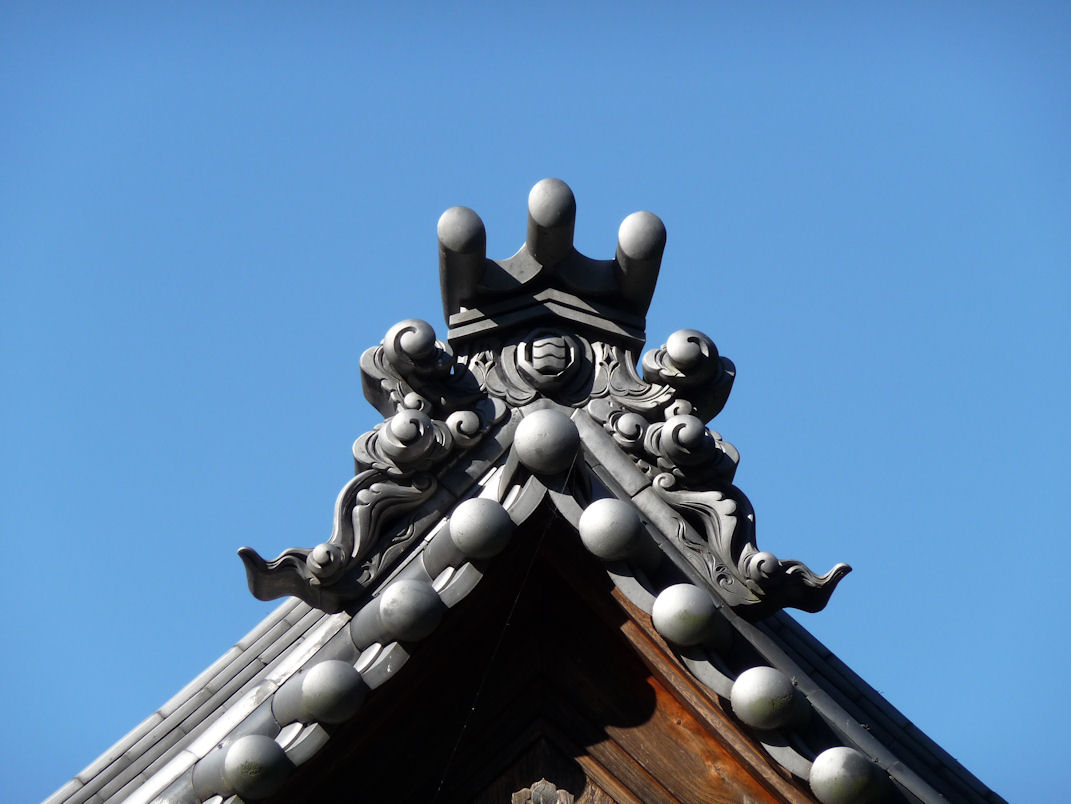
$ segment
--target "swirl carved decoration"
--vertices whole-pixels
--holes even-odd
[[[417,536],[412,512],[433,497],[439,486],[436,473],[478,442],[509,413],[505,405],[485,395],[472,373],[458,369],[448,346],[435,338],[434,329],[424,321],[410,319],[393,326],[380,345],[366,351],[361,360],[364,396],[387,418],[353,443],[356,476],[344,486],[336,500],[331,538],[312,548],[291,548],[269,562],[248,546],[239,550],[253,595],[264,601],[291,594],[327,612],[340,611],[346,603],[362,596],[370,585]]]
[[[364,395],[386,418],[353,445],[356,474],[337,496],[331,538],[316,547],[290,549],[268,562],[248,547],[240,550],[253,594],[263,600],[292,594],[326,611],[337,611],[366,592],[370,583],[389,567],[417,535],[415,521],[438,490],[439,476],[503,423],[513,410],[541,398],[585,411],[607,431],[679,517],[675,540],[682,553],[714,582],[730,605],[758,614],[789,605],[809,611],[820,610],[849,568],[842,564],[819,576],[797,561],[783,561],[757,548],[752,506],[732,483],[740,454],[705,424],[723,409],[735,377],[734,363],[719,354],[711,338],[695,330],[677,330],[663,346],[645,353],[637,374],[635,356],[626,346],[547,326],[510,336],[469,341],[464,354],[455,355],[426,322],[410,319],[393,326],[380,345],[366,351],[360,360]]]

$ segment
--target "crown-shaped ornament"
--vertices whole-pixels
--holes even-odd
[[[573,240],[577,204],[571,190],[561,179],[549,178],[538,182],[529,193],[526,243],[513,256],[500,261],[486,258],[486,232],[483,222],[474,211],[461,205],[447,210],[439,219],[438,232],[441,288],[449,340],[454,345],[488,335],[489,331],[532,327],[535,323],[561,321],[600,340],[639,351],[645,342],[645,317],[653,294],[666,241],[666,228],[656,215],[641,210],[626,217],[619,228],[616,252],[612,260],[591,259],[574,249]]]

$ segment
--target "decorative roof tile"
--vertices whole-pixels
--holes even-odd
[[[572,248],[576,203],[564,182],[546,179],[531,191],[527,244],[507,261],[487,260],[483,225],[473,211],[454,207],[438,222],[443,303],[451,330],[444,342],[425,321],[404,320],[360,359],[365,396],[387,419],[354,443],[355,477],[338,493],[330,538],[315,546],[290,549],[269,562],[247,547],[240,551],[251,590],[259,598],[292,597],[185,689],[49,800],[70,802],[113,798],[132,802],[252,800],[269,795],[330,742],[333,725],[360,719],[364,699],[404,688],[405,663],[489,574],[523,523],[551,510],[602,565],[634,616],[645,617],[699,684],[724,699],[774,762],[809,786],[819,802],[840,802],[845,781],[864,793],[904,801],[999,800],[780,609],[821,610],[849,568],[841,563],[822,575],[758,548],[751,505],[733,482],[739,453],[705,423],[723,408],[736,370],[703,333],[680,329],[636,364],[666,231],[651,213],[635,213],[624,220],[613,260],[592,260]],[[553,786],[542,781],[522,792],[534,801]]]

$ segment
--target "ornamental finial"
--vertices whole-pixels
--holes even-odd
[[[665,636],[684,645],[708,638],[715,607],[710,589],[731,607],[755,619],[787,605],[819,611],[849,567],[842,564],[819,576],[800,563],[758,550],[751,504],[733,482],[739,452],[705,424],[720,412],[734,383],[735,367],[703,332],[680,329],[636,363],[645,339],[645,322],[666,242],[666,227],[652,212],[635,212],[621,222],[614,259],[599,261],[580,254],[573,245],[577,201],[566,183],[554,178],[539,181],[529,193],[526,242],[506,260],[487,259],[485,225],[473,210],[458,206],[445,211],[438,221],[440,275],[449,335],[439,341],[431,324],[413,318],[400,322],[360,358],[364,394],[386,419],[354,442],[355,477],[339,493],[330,539],[311,548],[292,548],[269,562],[247,547],[240,550],[252,592],[262,600],[290,594],[328,611],[338,611],[373,593],[398,562],[420,550],[429,527],[449,516],[449,534],[433,537],[422,560],[408,564],[404,601],[412,610],[412,626],[386,629],[379,614],[363,614],[354,636],[359,647],[384,638],[413,639],[440,616],[429,582],[450,565],[488,559],[506,545],[513,527],[537,510],[543,495],[570,521],[589,550],[604,561],[633,563],[646,573],[669,551],[710,583],[707,592],[685,583],[655,605],[655,625]],[[658,527],[662,536],[652,541],[649,529]],[[477,491],[478,478],[495,480]]]
[[[645,317],[652,298],[666,241],[666,231],[661,219],[649,212],[636,212],[625,218],[619,230],[615,258],[597,261],[578,252],[573,244],[577,204],[571,189],[561,179],[547,178],[537,183],[529,194],[526,242],[516,254],[504,260],[491,260],[486,257],[486,232],[480,216],[466,207],[452,207],[439,218],[438,229],[441,286],[445,316],[449,326],[448,339],[453,345],[506,330],[529,329],[537,322],[561,322],[607,342],[639,350],[645,342]]]

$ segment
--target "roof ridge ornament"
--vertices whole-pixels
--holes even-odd
[[[540,181],[530,194],[526,245],[507,261],[487,260],[483,223],[464,206],[450,209],[438,220],[440,271],[450,342],[438,340],[430,323],[411,318],[396,325],[360,359],[364,395],[387,419],[354,442],[355,476],[338,495],[331,538],[312,549],[294,548],[267,562],[249,547],[240,549],[253,595],[264,600],[291,594],[327,611],[339,611],[373,592],[378,580],[446,517],[453,517],[480,477],[497,468],[496,481],[479,491],[519,524],[546,498],[577,527],[584,509],[607,495],[639,508],[642,490],[668,513],[658,526],[661,550],[672,550],[693,566],[730,606],[755,619],[787,606],[818,612],[850,568],[842,563],[820,576],[798,561],[783,561],[756,546],[753,508],[733,482],[740,453],[704,424],[722,410],[735,379],[735,367],[703,332],[687,329],[672,333],[663,346],[646,352],[637,374],[637,356],[665,241],[665,226],[651,213],[633,213],[622,223],[615,259],[599,262],[580,255],[572,246],[576,202],[570,189],[557,178]]]
[[[596,260],[579,253],[573,246],[576,206],[572,190],[560,179],[550,178],[538,182],[529,193],[526,243],[512,256],[503,260],[487,259],[485,226],[475,211],[458,205],[442,213],[437,226],[443,310],[449,326],[448,339],[453,345],[499,329],[530,328],[535,321],[561,321],[638,350],[643,347],[645,316],[651,302],[666,241],[666,230],[661,220],[651,212],[639,211],[626,217],[619,228],[616,252],[612,260]]]

